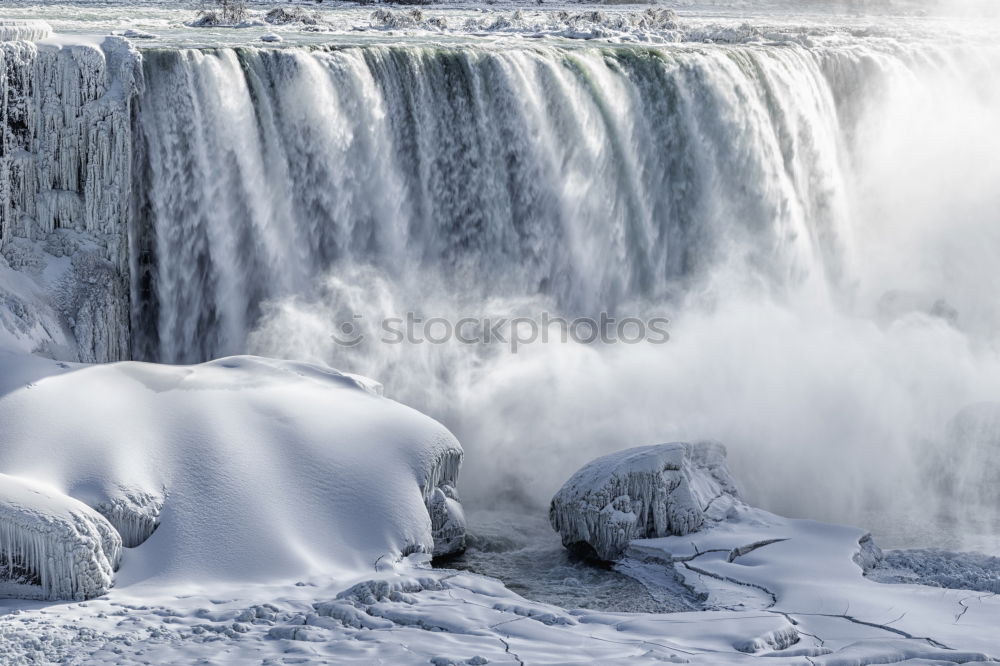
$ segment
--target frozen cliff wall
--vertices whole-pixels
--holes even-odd
[[[622,555],[630,540],[688,534],[699,529],[709,520],[722,518],[738,498],[736,487],[725,465],[725,447],[715,442],[665,444],[628,449],[599,458],[584,466],[569,479],[553,498],[550,508],[550,521],[566,546],[588,545],[601,559],[612,560]]]
[[[111,37],[77,43],[0,41],[0,251],[8,267],[24,272],[38,284],[41,302],[21,291],[17,295],[36,316],[59,320],[59,326],[46,326],[33,350],[51,353],[57,347],[71,360],[98,362],[129,358],[128,251],[127,237],[131,175],[131,104],[141,79],[140,58],[125,39]],[[65,337],[72,341],[76,353],[65,353]],[[2,284],[13,293],[8,279]]]

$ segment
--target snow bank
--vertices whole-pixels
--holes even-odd
[[[596,459],[576,472],[556,494],[550,505],[550,522],[568,548],[586,543],[601,559],[612,560],[620,556],[630,541],[635,539],[687,534],[700,528],[711,517],[721,517],[739,495],[725,465],[725,447],[715,442],[675,443],[633,448]]]
[[[118,584],[160,581],[298,581],[310,575],[354,575],[413,552],[448,553],[464,545],[464,524],[455,489],[463,451],[446,428],[420,413],[377,395],[371,384],[318,366],[250,357],[233,357],[195,366],[160,366],[133,362],[94,366],[74,365],[0,352],[0,429],[4,434],[0,470],[47,484],[97,510],[87,513],[98,523],[117,530],[126,546],[139,546],[125,555]]]
[[[81,502],[26,480],[0,473],[0,596],[51,600],[66,599],[81,600],[101,595],[111,587],[113,573],[120,561],[122,542],[114,528],[98,513]]]

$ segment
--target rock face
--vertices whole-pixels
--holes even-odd
[[[629,541],[635,539],[682,535],[698,530],[709,520],[720,520],[739,495],[725,464],[725,447],[717,442],[663,444],[629,449],[596,459],[576,472],[555,495],[550,505],[550,522],[568,548],[590,547],[600,559],[612,560],[621,556]]]
[[[52,600],[62,599],[83,600],[104,594],[113,584],[113,573],[120,561],[122,544],[119,534],[105,518],[82,502],[17,477],[0,474],[0,597]]]

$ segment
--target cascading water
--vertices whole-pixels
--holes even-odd
[[[780,290],[816,273],[838,283],[848,257],[837,111],[816,57],[802,49],[633,50],[359,48],[328,51],[167,51],[146,53],[146,89],[139,116],[148,154],[146,226],[156,247],[154,311],[138,330],[146,356],[168,362],[193,361],[243,350],[265,299],[311,292],[325,270],[346,264],[365,265],[402,284],[429,273],[449,295],[459,290],[474,298],[547,295],[564,312],[592,312],[639,300],[659,301],[677,296],[721,259],[747,269],[749,279]]]
[[[977,296],[999,248],[995,117],[1000,108],[997,51],[859,38],[853,42],[823,46],[749,44],[604,48],[483,46],[169,50],[144,52],[145,87],[136,106],[132,249],[134,354],[150,360],[187,363],[241,351],[320,361],[381,379],[390,395],[443,419],[467,447],[464,496],[472,504],[507,500],[538,508],[578,464],[608,450],[672,439],[718,438],[729,445],[735,471],[753,502],[784,513],[873,525],[884,533],[910,519],[932,532],[950,522],[949,541],[999,533],[995,501],[981,515],[956,521],[930,459],[945,457],[945,423],[968,403],[996,398],[1000,379],[993,329],[999,310]],[[669,345],[528,345],[515,355],[493,346],[380,344],[378,320],[412,311],[428,316],[536,315],[543,310],[562,315],[667,316],[673,320]],[[330,338],[342,321],[357,321],[368,337],[349,349]]]

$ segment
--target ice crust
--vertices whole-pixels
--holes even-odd
[[[112,586],[114,572],[120,562],[122,541],[112,525],[98,513],[81,502],[28,480],[0,473],[0,571],[5,571],[7,576],[0,576],[0,596],[49,600],[63,599],[82,600],[101,595]]]
[[[718,519],[739,496],[734,482],[725,465],[725,448],[718,442],[674,443],[634,448],[601,457],[584,466],[568,480],[553,498],[550,507],[550,522],[568,548],[586,543],[602,560],[613,560],[620,557],[631,540],[687,534],[702,527],[707,520]]]

